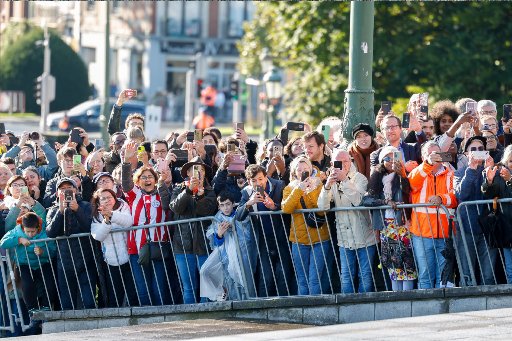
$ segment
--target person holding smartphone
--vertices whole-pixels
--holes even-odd
[[[112,136],[114,133],[122,131],[121,124],[121,113],[123,104],[129,100],[137,96],[137,90],[131,89],[125,89],[120,92],[117,100],[113,107],[109,118],[108,125],[108,133]],[[126,119],[125,123],[124,134],[130,128],[134,127],[138,127],[144,132],[144,116],[139,113],[131,113]]]
[[[215,193],[207,180],[210,176],[211,168],[202,161],[201,157],[196,156],[181,168],[181,175],[185,180],[173,188],[172,193],[167,192],[163,186],[159,186],[159,195],[173,213],[175,220],[190,220],[203,217],[212,216],[217,212],[217,203]],[[183,297],[184,303],[196,303],[200,301],[199,294],[196,290],[199,283],[199,270],[208,257],[205,233],[209,222],[197,221],[175,225],[174,230],[174,237],[172,243],[178,270],[183,288]],[[205,299],[200,300],[205,303]]]
[[[309,226],[306,222],[305,217],[308,213],[293,213],[299,209],[306,209],[317,208],[317,201],[322,187],[322,183],[308,158],[304,156],[299,156],[292,161],[290,165],[290,174],[291,182],[283,189],[283,200],[281,205],[283,212],[292,215],[292,222],[290,226],[290,235],[289,239],[292,244],[292,258],[298,279],[298,295],[313,295],[322,294],[321,279],[327,265],[326,255],[328,255],[327,249],[330,247],[330,236],[329,229],[325,221],[313,227]],[[325,213],[313,213],[314,215],[325,216]]]
[[[280,211],[285,182],[267,176],[266,169],[260,165],[251,165],[245,169],[245,176],[249,184],[242,191],[242,198],[237,208],[235,217],[237,221],[243,221],[248,217],[250,217],[258,247],[257,284],[258,297],[281,296],[286,296],[294,294],[292,291],[293,269],[288,246],[288,235],[280,215],[267,215],[260,217],[256,215],[249,216],[249,212],[272,211]]]
[[[97,307],[96,300],[96,286],[98,275],[91,238],[86,237],[58,239],[57,244],[57,284],[62,310],[77,309],[79,300],[85,309],[92,309]],[[47,215],[47,226],[46,230],[48,238],[55,238],[61,236],[68,236],[81,233],[90,233],[92,215],[90,203],[82,200],[78,192],[78,187],[74,180],[63,176],[56,184],[56,201],[49,209]]]
[[[417,275],[412,248],[411,236],[408,228],[411,214],[411,209],[396,209],[396,204],[409,204],[410,186],[402,160],[395,160],[394,155],[398,151],[395,147],[387,146],[380,155],[380,163],[372,174],[369,181],[368,190],[362,200],[362,205],[369,207],[390,205],[389,209],[371,211],[373,229],[380,231],[381,250],[380,255],[380,263],[387,268],[393,291],[410,290],[414,289],[414,281]],[[396,252],[400,252],[398,257],[393,257]]]
[[[365,292],[374,292],[374,276],[371,271],[374,258],[377,252],[376,247],[377,240],[373,231],[369,225],[369,218],[356,211],[335,211],[336,221],[336,234],[340,253],[341,271],[341,285],[343,293]],[[357,171],[356,167],[352,164],[350,154],[346,151],[334,149],[333,160],[329,175],[320,193],[318,200],[318,207],[324,210],[330,209],[332,201],[336,207],[351,207],[359,205],[367,187],[368,181],[365,176]],[[353,284],[356,275],[359,279],[359,285],[356,289]]]
[[[20,175],[13,175],[7,183],[5,191],[5,196],[3,200],[3,203],[6,209],[1,211],[0,214],[5,222],[4,232],[8,231],[12,229],[17,225],[17,220],[24,205],[31,208],[41,219],[46,220],[46,211],[44,207],[30,196],[28,185],[27,181]]]
[[[459,208],[461,220],[456,226],[457,230],[455,237],[456,245],[461,245],[462,252],[458,254],[460,263],[461,281],[461,286],[486,285],[496,285],[494,274],[495,262],[497,258],[498,250],[488,245],[478,220],[480,215],[484,210],[487,205],[468,205]],[[454,175],[454,188],[455,194],[459,203],[485,199],[481,189],[485,179],[482,175],[485,168],[493,166],[494,162],[492,158],[488,155],[486,161],[480,158],[478,153],[485,153],[486,145],[486,139],[480,136],[473,136],[465,143],[464,157],[466,160],[466,164],[458,168]],[[472,282],[471,267],[474,273],[480,274],[478,283]]]

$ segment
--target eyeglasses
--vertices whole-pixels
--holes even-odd
[[[124,144],[124,143],[126,139],[120,139],[122,140],[118,140],[114,141],[115,146],[116,145],[119,145]]]
[[[67,164],[73,163],[73,159],[65,158],[64,160],[63,158],[63,163],[69,163]]]
[[[392,158],[388,156],[385,156],[382,160],[385,162],[391,162],[392,160]]]
[[[486,139],[488,141],[495,141],[498,139],[494,136],[487,136]]]
[[[480,147],[470,147],[470,151],[483,151],[485,150],[483,146],[478,146]]]
[[[394,125],[383,127],[383,130],[388,131],[394,130],[395,128],[399,127],[398,123],[397,125]]]
[[[485,129],[485,127],[490,128],[496,128],[497,125],[495,124],[485,124],[484,127]]]
[[[151,176],[141,176],[140,179],[144,181],[148,180],[152,180],[155,179],[153,175],[149,175]]]
[[[97,184],[101,185],[104,184],[112,183],[113,182],[112,180],[107,178],[108,179],[104,179],[97,181]]]
[[[13,188],[20,188],[25,186],[25,184],[23,183],[12,183],[10,186]]]
[[[111,200],[114,199],[112,196],[107,196],[109,197],[99,197],[99,201],[102,202],[106,202]]]

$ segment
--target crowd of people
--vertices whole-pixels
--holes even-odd
[[[424,109],[417,94],[410,98],[406,128],[392,111],[380,108],[375,120],[376,132],[368,122],[355,125],[350,143],[343,139],[340,118],[326,117],[315,130],[307,123],[285,125],[279,134],[259,147],[238,123],[230,136],[222,136],[218,128],[170,133],[163,139],[145,141],[143,115],[131,114],[121,128],[121,108],[133,92],[122,90],[109,118],[109,152],[95,146],[84,129],[74,128],[67,143],[51,146],[38,134],[24,132],[18,138],[8,131],[0,136],[3,152],[0,162],[0,247],[10,249],[26,309],[68,309],[185,303],[279,295],[370,292],[388,284],[392,290],[426,289],[448,285],[498,284],[497,255],[503,250],[505,281],[512,283],[512,247],[491,245],[488,237],[477,221],[486,207],[468,204],[456,225],[450,217],[461,202],[512,197],[512,121],[498,120],[496,104],[489,100],[460,99],[456,103],[446,100],[435,103],[429,112]],[[442,272],[446,262],[446,240],[453,238],[459,252],[460,274],[442,284]],[[397,208],[401,204],[429,204],[418,207]],[[506,208],[502,213],[512,218],[512,210]]]

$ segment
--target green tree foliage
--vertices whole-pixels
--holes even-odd
[[[477,100],[485,98],[494,100],[499,104],[511,102],[512,91],[509,80],[512,76],[512,26],[508,23],[512,14],[512,3],[502,2],[375,2],[374,59],[374,76],[375,102],[390,100],[401,104],[393,106],[396,112],[403,110],[404,99],[419,91],[429,91],[432,100],[448,99],[455,100],[462,97],[471,97]],[[287,85],[286,105],[290,112],[297,115],[306,115],[316,121],[328,115],[341,116],[348,75],[348,57],[350,2],[260,2],[253,21],[246,25],[246,34],[239,45],[241,57],[240,72],[255,77],[261,76],[258,57],[263,47],[269,48],[277,65],[291,72],[295,76]]]
[[[36,46],[36,41],[43,40],[43,31],[39,28],[33,27],[26,30],[16,30],[17,38],[2,51],[0,62],[0,89],[24,91],[26,95],[26,111],[40,113],[40,106],[36,104],[35,93],[35,79],[43,73],[43,66],[44,46]],[[87,70],[82,60],[61,38],[51,32],[50,37],[51,59],[51,73],[56,79],[56,96],[50,105],[50,110],[54,111],[67,109],[87,99],[90,93]]]

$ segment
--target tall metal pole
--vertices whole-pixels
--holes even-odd
[[[109,1],[105,1],[105,39],[104,43],[105,51],[104,59],[105,57],[104,80],[104,88],[102,106],[102,113],[100,121],[101,127],[101,132],[102,138],[104,142],[105,147],[109,147],[109,141],[110,137],[107,130],[108,126],[108,119],[110,115],[110,107],[109,103],[110,91],[110,28],[110,6]]]
[[[189,69],[186,74],[185,102],[184,125],[185,130],[192,130],[192,124],[194,116],[194,100],[197,90],[196,85],[197,87],[195,73],[194,69]]]
[[[48,84],[47,79],[49,78],[51,70],[50,67],[51,54],[50,45],[50,38],[48,30],[48,26],[44,23],[44,43],[43,41],[44,49],[44,59],[41,89],[41,110],[40,131],[44,133],[47,129],[46,119],[49,112],[49,106],[50,102],[49,97]]]
[[[374,115],[373,111],[374,101],[374,91],[372,87],[373,38],[374,22],[374,1],[351,1],[350,26],[349,61],[349,74],[348,87],[345,91],[344,109],[342,129],[343,137],[349,141],[352,140],[351,130],[356,124],[362,122],[374,125]]]

